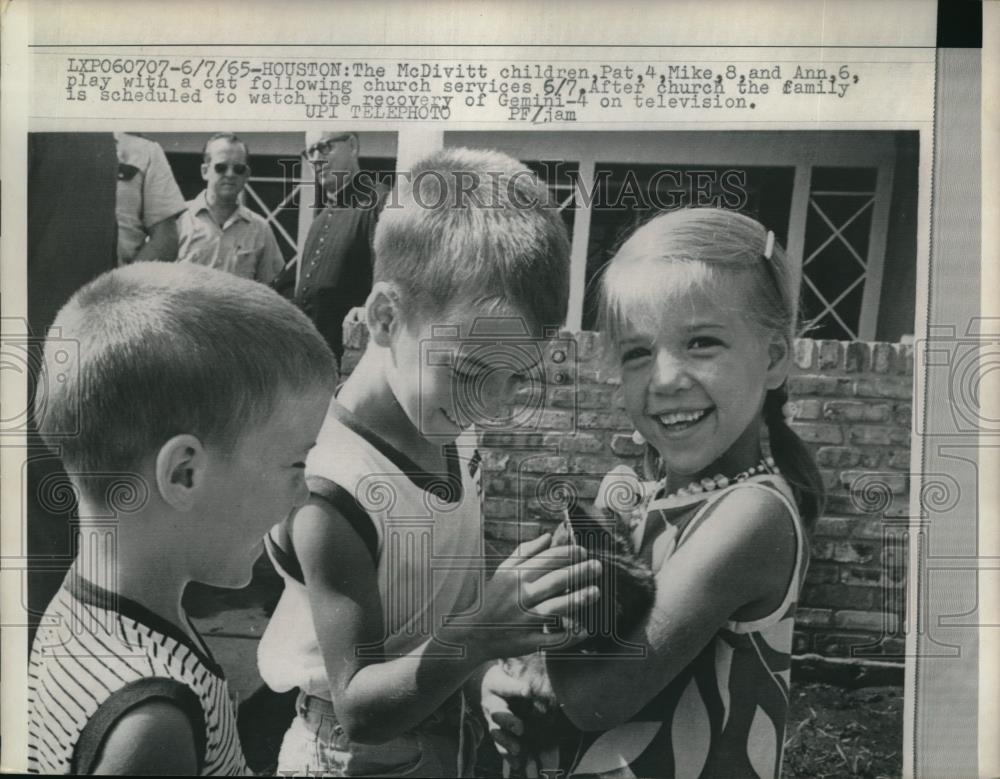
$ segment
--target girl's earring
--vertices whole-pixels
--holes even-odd
[[[636,445],[641,446],[645,444],[646,440],[644,436],[637,430],[631,434],[631,439]]]

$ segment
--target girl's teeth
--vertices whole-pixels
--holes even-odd
[[[699,411],[680,412],[664,415],[659,418],[662,424],[667,425],[672,425],[687,422],[692,422],[701,418],[705,413],[704,409]]]

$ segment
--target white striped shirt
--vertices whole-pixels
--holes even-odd
[[[150,700],[168,701],[182,710],[190,720],[198,754],[199,775],[239,775],[248,773],[236,726],[236,711],[222,671],[207,652],[181,629],[137,603],[100,588],[79,576],[73,569],[50,604],[33,644],[28,675],[28,773],[75,774],[92,772],[109,731],[129,710]]]

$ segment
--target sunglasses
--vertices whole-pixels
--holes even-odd
[[[305,159],[310,160],[318,156],[324,156],[330,152],[336,144],[348,141],[352,137],[349,135],[342,135],[315,143],[304,149],[301,153]]]
[[[231,170],[235,175],[240,176],[246,174],[249,170],[249,165],[242,163],[228,164],[220,162],[213,165],[214,170],[217,174],[224,175]]]

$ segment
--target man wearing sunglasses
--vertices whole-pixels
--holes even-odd
[[[307,147],[301,154],[312,166],[323,195],[323,208],[315,215],[301,252],[294,279],[288,278],[285,287],[276,281],[275,287],[289,295],[312,320],[340,361],[343,351],[343,320],[351,309],[364,304],[372,285],[372,242],[378,215],[388,196],[388,188],[375,182],[371,176],[359,170],[359,138],[353,133],[324,131],[306,133]]]
[[[187,203],[187,208],[178,221],[180,244],[178,259],[221,269],[242,277],[270,283],[284,267],[284,261],[272,231],[266,220],[242,204],[240,198],[250,176],[247,145],[238,137],[230,133],[220,133],[211,137],[205,146],[201,171],[206,187],[197,197]]]

